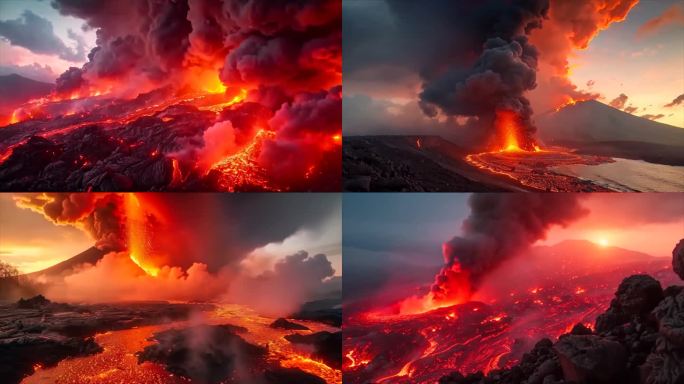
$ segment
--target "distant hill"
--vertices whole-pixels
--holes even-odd
[[[44,276],[49,278],[62,277],[71,273],[78,267],[84,264],[96,264],[107,252],[94,247],[91,247],[85,251],[57,264],[43,270],[27,274],[28,277],[33,277]]]
[[[539,116],[537,122],[540,137],[546,141],[566,140],[595,142],[600,141],[635,141],[647,143],[670,145],[684,145],[684,129],[635,116],[594,100],[589,100],[565,107],[559,111]]]
[[[535,119],[539,129],[538,135],[545,144],[566,146],[578,149],[585,153],[644,160],[651,162],[675,165],[684,165],[684,128],[680,128],[632,115],[594,100],[589,100],[565,107],[559,111],[540,115]]]
[[[37,81],[15,74],[6,75],[0,76],[0,112],[15,108],[31,99],[42,97],[50,93],[55,85]]]

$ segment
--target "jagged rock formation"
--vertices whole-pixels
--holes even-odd
[[[490,371],[487,376],[480,372],[465,376],[456,371],[439,379],[439,384],[598,384],[607,383],[646,384],[684,384],[684,286],[672,286],[663,290],[658,281],[647,275],[633,275],[624,279],[619,286],[608,310],[597,318],[594,332],[578,323],[570,333],[562,335],[555,344],[547,339],[540,340],[532,350],[524,355],[519,364],[507,369]],[[673,269],[681,276],[684,255],[684,241],[680,241],[673,252]]]

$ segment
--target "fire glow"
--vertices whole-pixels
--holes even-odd
[[[177,2],[149,2],[154,11],[141,7],[121,5],[120,13],[112,16],[131,28],[114,28],[78,5],[62,11],[83,18],[91,28],[101,30],[102,37],[82,68],[73,67],[57,78],[54,90],[48,95],[26,102],[0,119],[0,124],[10,132],[0,143],[0,168],[6,166],[18,170],[0,184],[45,177],[7,164],[25,162],[16,150],[21,148],[31,159],[36,156],[31,140],[63,148],[45,155],[43,169],[52,163],[70,163],[84,130],[101,132],[88,147],[99,149],[89,164],[64,170],[74,176],[61,178],[53,183],[84,179],[83,174],[94,175],[95,185],[54,185],[55,190],[104,190],[110,187],[104,180],[113,168],[121,171],[116,177],[116,190],[212,190],[217,191],[338,190],[341,146],[341,4],[337,1],[304,1],[293,6],[285,4],[275,6],[264,0],[236,5],[223,13],[221,1],[210,6],[184,0]],[[158,30],[139,35],[137,31],[149,29],[149,25],[172,25],[169,32],[179,37],[157,36]],[[276,51],[281,53],[266,60],[253,60],[262,53],[267,56]],[[165,45],[168,40],[188,42],[173,48]],[[235,160],[246,177],[235,177]],[[98,68],[113,60],[116,70]],[[225,130],[212,133],[212,127],[222,122]],[[203,162],[206,152],[212,152],[212,162]],[[9,189],[32,190],[30,184]],[[316,172],[310,173],[310,164],[317,164]],[[268,13],[254,11],[269,6]],[[117,143],[112,146],[104,145],[105,140]],[[131,162],[143,169],[130,169]],[[289,22],[275,22],[279,16]],[[300,25],[293,20],[307,20]],[[126,56],[123,51],[137,53]]]
[[[150,338],[154,333],[177,327],[189,326],[189,322],[177,321],[169,324],[141,327],[128,330],[107,332],[95,336],[95,340],[104,347],[104,351],[96,355],[68,359],[60,362],[57,366],[48,368],[36,367],[37,372],[23,381],[24,384],[59,381],[80,382],[85,380],[89,382],[103,384],[127,382],[132,383],[166,382],[171,383],[187,383],[192,381],[179,376],[170,374],[161,365],[149,362],[139,363],[134,355],[144,347],[151,344]],[[332,368],[312,358],[309,352],[290,343],[283,338],[291,332],[269,327],[273,319],[259,315],[245,306],[221,304],[203,320],[208,324],[231,324],[244,327],[249,331],[241,335],[249,342],[257,345],[268,346],[268,358],[277,362],[284,368],[296,368],[321,378],[328,384],[341,384],[342,370]],[[301,321],[312,330],[308,332],[333,331],[337,329],[315,322]]]
[[[570,331],[575,324],[581,323],[591,327],[595,319],[609,303],[620,280],[634,271],[653,273],[667,269],[669,260],[662,260],[604,270],[598,269],[586,275],[575,274],[570,268],[561,275],[548,278],[541,284],[504,293],[496,297],[473,296],[474,301],[469,300],[456,305],[422,309],[428,312],[377,316],[388,309],[377,308],[368,312],[346,316],[344,326],[350,336],[344,336],[344,362],[345,382],[356,384],[375,382],[387,384],[398,383],[434,383],[442,376],[455,371],[465,374],[481,371],[485,374],[495,369],[510,367],[518,363],[523,355],[538,341],[546,336],[552,339]],[[483,301],[494,303],[484,305]]]

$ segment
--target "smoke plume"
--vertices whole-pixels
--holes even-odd
[[[121,250],[125,248],[125,236],[124,215],[121,197],[115,194],[101,193],[45,193],[36,195],[22,195],[16,198],[17,204],[21,207],[30,209],[43,215],[52,222],[62,225],[74,225],[85,230],[95,241],[98,248],[111,251]]]
[[[181,157],[187,162],[199,163],[204,167],[245,147],[258,130],[253,125],[245,129],[245,114],[255,113],[254,121],[262,124],[257,128],[277,133],[266,144],[258,163],[274,179],[289,177],[287,186],[311,183],[311,175],[332,173],[340,150],[338,143],[331,143],[331,136],[341,132],[341,2],[337,0],[300,0],[292,2],[261,0],[230,1],[202,0],[107,2],[101,6],[74,0],[53,0],[52,4],[61,14],[84,19],[88,28],[97,29],[97,46],[89,53],[87,62],[80,68],[72,67],[57,79],[56,94],[69,96],[98,93],[107,93],[129,98],[163,87],[169,87],[177,92],[198,91],[246,93],[252,106],[237,113],[221,113],[211,131],[192,139],[205,145],[185,150]],[[224,132],[229,144],[217,146],[210,142]],[[299,130],[298,121],[306,117],[303,113],[309,113],[308,122],[315,124]],[[337,184],[321,183],[331,190],[339,189]],[[298,129],[299,136],[293,137],[289,126]],[[298,120],[291,123],[283,122],[284,116]],[[318,173],[311,171],[314,165],[319,168]],[[329,116],[323,121],[319,121],[322,115]],[[324,99],[320,104],[314,99]]]
[[[144,194],[88,193],[51,193],[36,195],[19,195],[16,199],[18,206],[38,212],[56,224],[76,226],[91,234],[99,248],[109,252],[94,264],[81,265],[66,275],[50,276],[36,273],[36,279],[48,283],[47,294],[59,300],[96,302],[120,300],[223,300],[247,304],[265,313],[283,315],[295,310],[305,301],[314,299],[325,290],[326,282],[335,272],[325,254],[310,256],[304,251],[277,260],[272,270],[265,268],[255,277],[254,272],[241,263],[252,251],[271,243],[279,243],[301,231],[315,231],[336,212],[329,197],[314,198],[288,194],[273,196],[256,194],[234,195],[228,199],[218,194],[196,194],[176,195],[148,193]],[[264,225],[270,216],[279,218]]]
[[[423,89],[420,95],[421,108],[425,114],[434,117],[441,113],[447,116],[470,116],[479,118],[479,129],[489,131],[479,135],[486,138],[491,132],[496,111],[502,109],[514,111],[522,121],[528,142],[535,129],[531,121],[532,109],[523,93],[535,87],[538,55],[537,49],[529,43],[527,36],[533,29],[540,27],[549,7],[548,0],[517,2],[488,0],[476,3],[464,1],[441,1],[433,3],[429,8],[417,3],[396,1],[389,4],[400,23],[399,29],[414,33],[408,44],[423,44],[425,48],[416,48],[421,56],[418,63]],[[443,33],[444,37],[433,37]],[[420,36],[420,42],[414,41]]]
[[[572,101],[592,99],[599,98],[599,94],[579,89],[569,80],[570,68],[569,59],[574,51],[586,49],[595,36],[601,31],[607,29],[611,24],[624,20],[632,8],[637,4],[639,0],[577,0],[573,1],[551,0],[549,11],[541,29],[534,30],[530,35],[530,41],[539,49],[539,70],[537,74],[538,86],[530,96],[536,108],[543,112],[556,108]]]
[[[550,228],[555,225],[565,226],[588,212],[580,206],[578,195],[573,194],[475,194],[470,197],[469,204],[472,211],[463,224],[463,235],[455,237],[443,244],[443,253],[445,265],[437,276],[431,290],[433,300],[449,302],[456,297],[468,296],[476,288],[484,276],[506,260],[518,255],[537,241],[543,239]]]

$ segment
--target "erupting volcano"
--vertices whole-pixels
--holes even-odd
[[[682,129],[681,90],[667,84],[683,76],[678,67],[660,62],[682,58],[675,37],[660,30],[664,58],[643,57],[643,52],[652,52],[654,40],[643,39],[641,31],[663,28],[683,11],[677,6],[666,2],[656,7],[638,0],[532,0],[523,2],[502,0],[434,0],[429,6],[398,0],[344,3],[344,54],[345,88],[343,170],[346,191],[390,191],[463,192],[496,191],[571,192],[626,191],[661,192],[684,191],[684,185],[677,180],[684,176],[684,133]],[[624,55],[643,58],[615,74],[605,72],[606,63]],[[648,67],[661,75],[659,85],[633,75]],[[626,94],[627,83],[636,85]]]
[[[0,190],[136,191],[157,190],[207,191],[339,191],[341,140],[341,4],[336,0],[273,4],[269,1],[208,1],[204,0],[111,2],[98,9],[64,0],[55,0],[50,4],[63,15],[82,19],[87,30],[97,30],[97,44],[82,67],[72,67],[58,77],[51,92],[12,108],[11,90],[5,88],[0,112],[8,111],[0,121]],[[21,18],[11,22],[29,22]]]
[[[580,195],[476,194],[470,197],[470,215],[463,223],[462,234],[443,244],[444,264],[429,288],[422,286],[419,293],[393,302],[400,292],[415,291],[415,287],[407,287],[406,276],[387,277],[376,269],[372,269],[385,284],[376,294],[365,292],[367,299],[345,300],[344,329],[344,381],[352,383],[487,383],[491,382],[518,383],[548,375],[565,375],[565,380],[572,380],[570,364],[579,364],[560,347],[570,332],[574,335],[604,334],[622,321],[603,311],[622,311],[615,303],[622,300],[627,304],[627,295],[649,295],[654,285],[666,287],[681,282],[671,269],[681,261],[682,254],[674,258],[658,257],[607,245],[604,240],[567,240],[551,246],[532,246],[548,235],[554,227],[571,225],[592,215],[581,203]],[[549,347],[559,339],[556,351],[561,362],[557,367],[549,361],[545,370],[541,362],[554,356]],[[642,365],[647,355],[632,357],[629,364]],[[682,288],[670,287],[675,295]],[[656,302],[663,294],[655,292]],[[681,215],[681,201],[676,211]],[[594,365],[608,364],[597,360]],[[682,215],[676,221],[681,226]]]
[[[341,384],[341,278],[332,266],[339,263],[339,234],[326,225],[339,217],[335,196],[315,196],[202,194],[58,193],[15,195],[16,208],[1,219],[40,214],[50,226],[43,231],[67,231],[76,227],[95,242],[93,247],[70,259],[50,262],[54,250],[35,257],[46,260],[48,267],[21,274],[9,263],[1,262],[0,307],[2,311],[0,343],[0,375],[9,382],[86,381],[97,383],[206,382],[284,384]],[[35,236],[31,229],[23,228],[24,234],[3,235],[3,253],[20,266],[23,258],[11,259],[14,249],[21,254],[27,236]],[[292,246],[302,249],[325,247],[336,255],[291,250]],[[301,232],[314,233],[320,243],[302,240]],[[272,214],[280,218],[278,225],[262,225]]]

